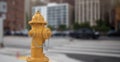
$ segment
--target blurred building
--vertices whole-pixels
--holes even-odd
[[[7,4],[5,0],[0,0],[0,17],[1,17],[6,14],[7,10]]]
[[[73,17],[71,18],[73,18],[72,22],[76,21],[75,20],[75,8],[74,10],[75,6],[75,1],[77,0],[46,0],[50,2],[63,3],[67,3],[73,7],[73,11],[72,9],[73,13]],[[74,24],[74,23],[73,22],[73,24]]]
[[[6,31],[10,30],[8,31],[19,31],[25,29],[26,23],[26,17],[31,15],[30,12],[31,14],[30,9],[31,11],[31,5],[30,7],[31,1],[29,0],[6,0],[7,6],[6,21],[5,19],[4,26],[4,30]]]
[[[114,16],[118,13],[118,9],[116,7],[120,6],[116,4],[120,3],[120,0],[100,0],[100,19],[108,22],[109,26],[113,29],[116,29],[115,25],[116,26],[117,26],[115,21],[117,20],[115,20],[116,16]],[[116,11],[117,11],[117,12],[116,13]]]
[[[68,28],[71,24],[71,23],[73,20],[72,15],[73,17],[73,11],[72,13],[73,9],[69,4],[65,3],[61,4],[63,3],[60,4],[54,5],[49,5],[47,9],[47,13],[48,11],[47,16],[49,18],[47,18],[49,25],[55,28],[58,28],[60,24],[61,25],[66,25]]]
[[[115,28],[116,30],[120,30],[120,5],[118,6],[116,6],[115,11],[115,21],[114,19],[115,24]]]
[[[54,3],[52,2],[59,3],[67,3],[72,6],[74,6],[74,4],[75,0],[40,0],[47,3]]]
[[[100,19],[100,1],[98,0],[75,0],[75,22],[77,23],[90,22],[91,27],[92,26],[95,25],[96,21],[96,20]]]
[[[51,3],[53,4],[49,4],[45,7],[44,5],[44,7],[42,6],[38,7],[34,7],[33,10],[33,12],[38,10],[41,11],[41,12],[44,17],[45,18],[47,19],[44,19],[48,21],[48,25],[52,26],[54,28],[58,28],[60,24],[61,25],[67,25],[65,26],[70,27],[71,24],[73,20],[73,10],[72,6],[68,5],[70,4],[64,3],[59,4]],[[36,9],[35,10],[35,8],[36,8]],[[46,8],[46,9],[45,10],[45,8]],[[47,12],[44,12],[45,11]],[[43,15],[43,13],[44,13],[44,14]],[[45,14],[46,14],[46,15],[45,16]]]
[[[113,9],[112,13],[114,14],[111,14],[111,17],[114,18],[110,21],[113,21],[109,24],[113,27],[115,27],[113,28],[117,31],[120,30],[120,0],[115,0],[113,4],[114,4],[112,8]]]
[[[114,19],[115,15],[114,17],[115,12],[114,14],[114,9],[116,2],[117,1],[119,0],[100,0],[100,19],[107,22],[108,25],[113,29],[114,29]]]
[[[100,18],[103,20],[108,20],[109,19],[109,15],[111,11],[112,7],[112,2],[111,1],[113,0],[100,0]]]
[[[120,30],[120,0],[118,0],[115,2],[114,9],[114,15],[111,16],[114,16],[114,21],[113,19],[114,24],[112,24],[117,32],[117,30]]]
[[[63,3],[67,3],[72,6],[74,7],[75,0],[48,0],[51,2]]]
[[[31,0],[32,4],[30,5],[35,6],[46,5],[48,3],[44,0]]]

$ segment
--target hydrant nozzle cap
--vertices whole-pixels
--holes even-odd
[[[39,11],[38,10],[35,14],[34,16],[33,14],[32,20],[28,23],[31,24],[38,23],[43,24],[47,24],[47,22],[45,22],[43,16],[41,15]]]

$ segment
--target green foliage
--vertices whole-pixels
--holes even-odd
[[[108,22],[100,19],[101,20],[97,20],[96,23],[98,27],[104,26],[102,25],[108,26]]]
[[[106,32],[110,30],[110,27],[106,26],[107,25],[102,25],[100,28],[101,31]]]
[[[77,23],[73,24],[73,29],[76,30],[80,29],[81,28],[92,28],[97,31],[104,32],[108,32],[106,31],[110,30],[110,28],[107,21],[99,20],[96,21],[96,26],[93,26],[91,27],[89,22],[79,23],[81,24]]]
[[[85,23],[80,23],[80,28],[90,28],[90,23],[88,22],[83,22]]]
[[[52,26],[48,25],[48,29],[49,27],[51,30],[55,30],[54,29]]]
[[[104,22],[101,20],[97,20],[96,23],[97,25],[95,26],[99,27],[102,26]]]
[[[30,17],[26,14],[26,29],[30,30],[31,28],[29,24],[27,23],[30,21]]]
[[[102,20],[97,20],[96,22],[96,26],[93,26],[92,28],[97,31],[104,32],[106,32],[110,30],[110,28],[107,22]]]
[[[106,32],[110,30],[110,27],[103,25],[102,26],[98,27],[100,26],[93,26],[92,28],[97,31],[104,32]]]
[[[80,29],[80,25],[78,23],[74,23],[73,25],[73,29],[76,30]]]
[[[90,26],[89,22],[85,22],[83,23],[79,23],[81,24],[76,23],[73,25],[73,29],[76,30],[80,29],[81,28],[90,28]]]
[[[58,30],[61,30],[62,31],[67,29],[66,25],[59,25]]]

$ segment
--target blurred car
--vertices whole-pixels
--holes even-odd
[[[69,34],[70,37],[77,38],[84,38],[89,39],[87,38],[98,39],[100,35],[100,33],[99,32],[95,32],[94,30],[87,28],[81,28],[81,29],[74,31],[70,33]]]
[[[64,31],[52,31],[52,36],[64,36],[62,37],[66,36],[69,36],[70,31],[68,30]]]
[[[22,35],[21,31],[14,31],[16,32],[12,33],[12,35],[18,36],[22,36]]]
[[[120,31],[110,30],[107,34],[107,36],[112,37],[120,37]]]
[[[28,36],[28,30],[26,28],[25,30],[17,31],[14,32],[13,35],[20,36]]]
[[[28,30],[26,29],[21,31],[23,36],[28,36]]]
[[[63,32],[59,31],[52,31],[52,35],[53,37],[56,36],[65,36],[67,35]]]
[[[4,33],[4,35],[11,35],[11,32],[9,30],[5,30]]]

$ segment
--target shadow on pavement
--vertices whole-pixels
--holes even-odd
[[[73,58],[77,60],[81,60],[85,62],[120,62],[120,58],[112,57],[108,57],[100,56],[88,55],[76,54],[66,54],[68,57]]]
[[[120,41],[120,37],[113,37],[101,36],[100,38],[96,39],[85,39],[81,38],[76,40],[92,40],[94,41],[99,40],[97,41],[101,40],[100,41],[104,40],[111,41]]]

